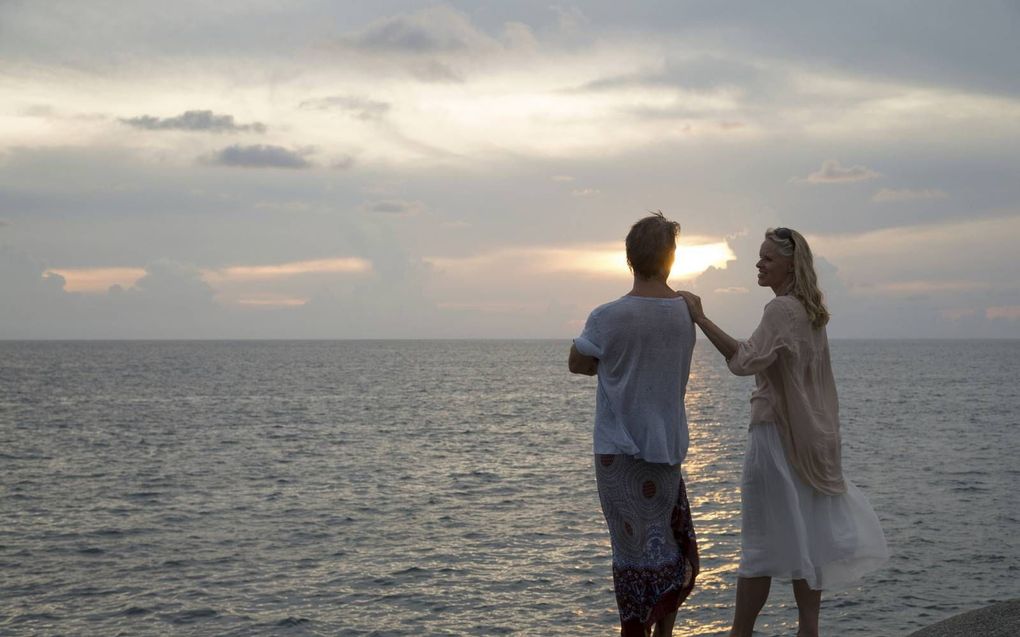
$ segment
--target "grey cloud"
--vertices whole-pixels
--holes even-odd
[[[424,210],[424,205],[418,201],[390,200],[383,200],[368,204],[366,207],[368,211],[373,212],[394,215],[410,215],[417,214]]]
[[[331,163],[330,167],[336,170],[348,170],[355,164],[355,158],[350,155],[345,155],[338,158]]]
[[[664,35],[674,40],[684,40],[690,49],[714,49],[723,41],[727,48],[751,59],[784,59],[806,62],[817,68],[840,68],[871,78],[883,78],[939,86],[958,86],[994,94],[1020,94],[1020,75],[1015,72],[1015,60],[1020,58],[1020,38],[1014,37],[1018,14],[1015,3],[997,2],[982,5],[981,12],[949,0],[931,0],[920,11],[916,3],[819,3],[806,0],[784,3],[781,7],[771,3],[707,3],[690,0],[642,6],[640,11],[626,3],[610,2],[585,3],[585,12],[593,24]]]
[[[257,168],[277,168],[302,169],[311,167],[311,164],[303,157],[308,151],[295,151],[280,146],[270,145],[253,145],[243,146],[235,144],[222,149],[211,158],[209,162],[227,166]]]
[[[413,76],[422,81],[439,83],[443,82],[450,83],[459,83],[464,81],[464,75],[454,70],[450,65],[434,60],[430,60],[423,62],[414,62],[409,65],[408,69]]]
[[[245,132],[249,131],[261,133],[266,132],[266,125],[256,122],[249,124],[236,124],[233,115],[225,114],[218,115],[210,110],[189,110],[175,117],[161,118],[145,115],[133,118],[121,118],[121,122],[134,127],[149,130],[179,130],[221,132]]]
[[[52,296],[63,292],[65,282],[64,278],[57,274],[47,272],[47,268],[39,261],[18,250],[5,246],[0,246],[0,292],[14,303],[7,303],[12,309],[18,305],[18,295],[25,295],[30,297],[45,296]]]
[[[815,184],[856,182],[882,177],[880,173],[861,165],[857,165],[846,167],[842,166],[838,160],[825,160],[819,170],[810,174],[806,178],[797,180]]]
[[[36,117],[45,118],[54,116],[56,113],[53,107],[47,104],[33,104],[20,109],[19,114],[28,117]]]
[[[922,189],[920,190],[883,188],[873,195],[872,201],[883,203],[886,202],[898,202],[922,200],[944,199],[948,197],[947,193],[938,189]]]
[[[671,86],[695,90],[703,90],[729,86],[747,87],[752,86],[764,88],[767,80],[774,80],[773,73],[741,60],[714,54],[682,59],[669,59],[659,69],[651,69],[643,72],[612,76],[598,79],[581,86],[578,90],[606,90],[646,86]]]
[[[465,69],[482,58],[521,47],[526,48],[534,42],[527,26],[514,22],[503,23],[503,35],[498,38],[475,26],[466,14],[447,6],[438,6],[414,12],[399,14],[377,20],[359,31],[346,34],[333,40],[331,47],[343,53],[347,64],[352,63],[352,56],[356,59],[355,64],[375,69],[397,68],[424,82],[463,82]]]
[[[370,25],[357,34],[346,38],[346,42],[356,48],[373,52],[392,52],[404,54],[415,54],[437,53],[464,50],[477,38],[476,32],[466,17],[452,9],[445,7],[438,7],[412,14],[398,15],[380,20]]]
[[[824,3],[802,0],[782,3],[710,3],[681,0],[674,2],[627,3],[592,0],[581,3],[585,15],[544,2],[459,3],[475,22],[491,29],[510,21],[527,22],[544,34],[582,24],[581,32],[658,34],[683,43],[688,50],[717,49],[721,42],[751,59],[780,58],[807,62],[815,66],[843,68],[870,78],[882,77],[941,86],[954,85],[992,94],[1020,95],[1020,80],[1015,60],[1020,59],[1020,38],[1015,37],[1018,14],[1015,2],[984,2],[978,11],[968,3],[933,0],[922,5],[910,2]],[[288,3],[284,11],[277,2],[207,4],[184,0],[175,4],[175,12],[155,11],[150,3],[117,3],[116,11],[97,11],[91,3],[59,3],[0,2],[0,23],[6,27],[0,43],[0,58],[73,67],[109,69],[137,61],[143,68],[151,57],[200,59],[239,56],[254,60],[289,59],[323,23],[357,25],[394,10],[394,3]],[[368,47],[365,51],[462,52],[473,42],[451,23],[440,29],[417,13],[405,16],[382,18],[347,40]],[[439,7],[422,13],[459,16],[453,8]]]
[[[158,261],[148,265],[146,275],[132,288],[113,286],[106,294],[82,294],[65,291],[65,278],[51,272],[39,261],[24,253],[0,246],[0,294],[11,302],[0,304],[0,338],[169,338],[220,337],[234,333],[227,313],[215,301],[212,290],[200,278],[195,268],[170,261]]]
[[[194,267],[168,260],[157,260],[146,267],[146,274],[133,285],[138,293],[170,303],[195,303],[204,305],[213,303],[214,295],[212,288],[202,280],[200,271]]]
[[[328,110],[333,109],[347,113],[359,119],[366,120],[380,119],[387,114],[391,107],[390,103],[361,97],[345,95],[335,95],[326,97],[303,101],[299,107],[303,109]]]

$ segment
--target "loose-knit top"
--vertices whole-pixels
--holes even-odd
[[[820,493],[831,495],[842,493],[846,490],[841,468],[841,445],[838,402],[825,327],[813,328],[801,302],[793,296],[778,296],[766,305],[761,322],[747,341],[740,342],[737,352],[727,361],[730,370],[737,375],[755,375],[757,386],[751,397],[752,412],[750,424],[774,423],[778,426],[789,461],[802,480]]]
[[[686,303],[681,297],[667,298],[625,296],[592,310],[581,336],[573,341],[579,353],[598,358],[596,410],[593,447],[596,454],[627,454],[652,463],[680,464],[686,456],[689,440],[684,401],[695,337],[695,330]]]

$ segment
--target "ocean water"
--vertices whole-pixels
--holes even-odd
[[[595,380],[566,373],[567,341],[289,341],[281,342],[0,342],[0,635],[614,635],[617,630],[608,538],[595,489],[590,451]],[[823,595],[823,631],[836,636],[899,636],[960,611],[1020,595],[1020,391],[1020,341],[833,341],[832,355],[841,397],[845,472],[868,495],[882,522],[893,557],[889,565],[852,589]],[[703,562],[699,585],[678,616],[677,635],[721,635],[730,621],[739,548],[739,480],[752,379],[732,377],[706,339],[699,340],[688,396],[692,443],[685,472]],[[797,613],[788,584],[777,581],[757,629],[761,635],[794,635]]]

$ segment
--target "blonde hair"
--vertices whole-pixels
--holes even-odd
[[[818,285],[816,272],[814,268],[812,252],[805,238],[797,231],[786,228],[769,228],[765,234],[765,238],[775,244],[780,254],[787,257],[792,257],[794,268],[792,285],[789,293],[799,300],[806,311],[812,327],[817,329],[828,324],[830,314],[824,303],[823,295]],[[779,237],[777,230],[784,234],[788,231],[788,238]]]

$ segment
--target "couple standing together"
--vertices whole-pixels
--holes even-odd
[[[847,585],[887,561],[887,549],[879,521],[865,497],[842,473],[838,405],[825,327],[829,316],[818,287],[810,249],[802,234],[786,228],[768,229],[759,252],[757,285],[771,288],[777,296],[766,305],[761,322],[747,341],[735,340],[707,318],[697,295],[672,290],[666,282],[674,260],[679,225],[658,213],[634,223],[626,239],[627,259],[635,278],[629,294],[595,309],[570,350],[569,371],[598,377],[594,439],[594,463],[599,496],[612,542],[614,587],[624,636],[671,635],[677,610],[693,588],[699,569],[698,550],[681,468],[689,442],[684,400],[697,324],[737,375],[755,375],[756,387],[751,396],[750,430],[741,483],[741,550],[732,636],[750,636],[757,616],[768,596],[772,576],[791,580],[799,612],[799,637],[817,636],[821,590]]]

